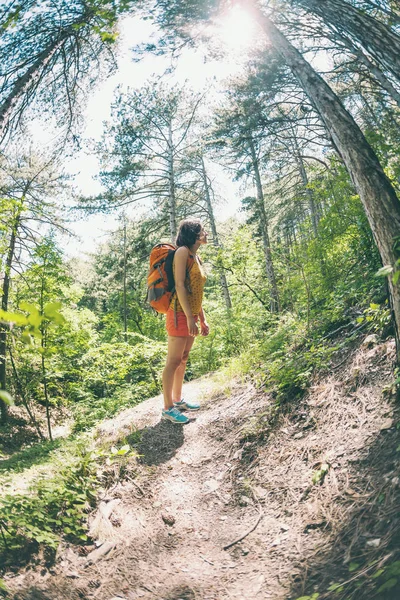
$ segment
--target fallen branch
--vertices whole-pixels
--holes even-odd
[[[129,481],[141,492],[142,496],[145,496],[146,494],[139,484],[136,483],[132,478],[128,477],[125,478]]]
[[[202,555],[200,554],[199,556],[207,563],[211,565],[214,565],[214,563],[210,561]]]
[[[240,537],[234,541],[223,547],[223,550],[226,550],[235,545],[244,539],[251,533],[254,531],[260,522],[263,516],[263,512],[260,512],[257,520],[255,524],[244,534]]]

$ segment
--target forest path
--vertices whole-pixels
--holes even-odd
[[[16,600],[65,600],[69,599],[128,600],[284,600],[302,595],[302,581],[333,582],[349,577],[349,563],[362,553],[366,562],[382,555],[382,548],[367,541],[379,539],[390,545],[391,515],[399,513],[400,495],[396,474],[400,463],[399,455],[392,456],[400,440],[392,397],[383,391],[393,381],[392,362],[395,345],[390,341],[353,350],[343,365],[313,385],[306,397],[289,411],[275,413],[273,399],[249,385],[232,384],[229,394],[215,389],[211,377],[185,384],[184,395],[189,400],[201,400],[202,408],[185,427],[160,420],[161,397],[152,398],[98,426],[98,439],[120,445],[127,442],[136,447],[141,458],[129,460],[127,476],[107,492],[90,524],[93,537],[109,552],[97,559],[91,554],[83,557],[73,545],[61,548],[55,567],[18,576],[13,586]],[[241,542],[224,551],[223,547],[239,538],[257,523],[257,527]],[[383,494],[386,500],[377,502],[374,494]]]
[[[119,417],[135,423],[136,430],[143,431],[138,448],[143,466],[139,476],[135,481],[140,488],[127,483],[121,499],[113,514],[120,524],[118,538],[124,545],[118,544],[107,562],[107,570],[114,571],[98,598],[110,599],[118,593],[125,598],[163,599],[196,598],[212,599],[278,597],[272,590],[266,595],[258,596],[265,583],[265,563],[273,564],[274,560],[248,539],[226,552],[223,547],[241,536],[258,520],[260,507],[247,494],[236,498],[231,476],[237,460],[230,460],[232,446],[232,432],[239,433],[237,426],[248,422],[249,411],[258,413],[265,404],[265,394],[257,394],[251,386],[237,386],[233,395],[216,395],[204,400],[209,394],[206,379],[201,382],[193,382],[184,386],[185,399],[201,401],[202,411],[187,414],[193,420],[184,427],[160,420],[161,397],[153,399]],[[101,436],[114,436],[116,423],[112,421],[101,426]],[[270,529],[265,517],[258,527],[265,541],[265,528]],[[96,579],[97,566],[92,569],[92,578]],[[275,519],[273,507],[268,519]],[[277,591],[280,586],[277,581],[273,587]],[[121,435],[121,420],[118,426]]]

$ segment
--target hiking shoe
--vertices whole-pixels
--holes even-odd
[[[178,409],[183,410],[196,411],[200,409],[200,405],[198,403],[185,401],[184,399],[183,399],[178,402],[174,402],[174,407]]]
[[[174,407],[171,408],[167,410],[163,409],[162,412],[162,419],[168,420],[174,423],[181,424],[185,424],[189,422],[189,419],[178,410]]]

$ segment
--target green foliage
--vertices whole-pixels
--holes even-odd
[[[312,476],[312,482],[315,486],[317,483],[322,484],[325,478],[325,477],[329,471],[330,465],[327,463],[322,463],[319,469],[315,470]]]
[[[75,392],[78,402],[74,412],[74,427],[76,431],[89,428],[99,420],[111,417],[123,408],[133,406],[149,397],[158,394],[160,390],[159,376],[166,356],[166,349],[164,344],[147,340],[132,346],[126,343],[104,344],[90,350],[83,356],[81,364],[82,371],[81,382],[83,393],[80,398],[77,389]]]
[[[12,397],[8,392],[4,390],[0,390],[0,400],[2,400],[5,404],[9,405],[13,405],[14,403],[14,401]]]
[[[364,323],[367,325],[369,330],[380,334],[390,325],[391,319],[391,313],[387,302],[382,306],[375,303],[371,303],[368,307],[364,309],[363,314],[364,316],[357,318],[357,322],[361,324]]]
[[[17,557],[22,561],[41,546],[55,550],[58,546],[61,537],[76,544],[87,542],[87,514],[96,501],[98,490],[103,483],[101,476],[101,468],[111,465],[119,466],[120,476],[128,461],[136,458],[137,454],[127,443],[119,447],[93,446],[88,437],[82,436],[63,444],[59,450],[53,445],[54,454],[50,459],[49,466],[54,473],[51,477],[46,473],[34,479],[26,491],[12,494],[3,494],[0,498],[0,558]]]
[[[0,500],[0,552],[15,552],[19,550],[28,550],[33,542],[35,546],[42,544],[54,549],[58,546],[60,534],[75,542],[87,540],[85,522],[86,511],[95,499],[95,490],[98,485],[95,456],[91,451],[87,451],[84,446],[77,446],[73,464],[60,465],[58,474],[53,478],[42,478],[34,483],[29,494],[14,494],[3,496]]]
[[[149,391],[157,391],[158,387],[157,374],[166,355],[164,344],[148,341],[132,346],[126,343],[103,344],[88,351],[82,359],[82,376],[84,385],[98,397],[102,397],[109,393],[113,393],[119,384],[127,382],[134,386],[142,382],[147,384]]]

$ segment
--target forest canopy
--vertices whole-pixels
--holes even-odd
[[[61,426],[77,437],[100,421],[161,392],[160,375],[166,354],[165,324],[146,303],[146,282],[150,249],[161,241],[174,241],[181,218],[200,217],[210,234],[208,246],[200,250],[207,274],[204,306],[211,334],[194,347],[188,364],[187,380],[229,367],[273,394],[277,406],[297,401],[308,388],[317,369],[324,369],[342,348],[335,337],[340,330],[352,341],[360,331],[395,340],[400,353],[400,10],[392,0],[159,0],[149,3],[136,0],[6,1],[0,7],[0,236],[1,285],[0,366],[1,452],[57,440]],[[111,103],[95,137],[85,137],[88,101],[121,71],[121,56],[129,51],[131,73],[114,89]],[[38,537],[28,524],[16,525],[10,516],[2,520],[0,496],[0,554]],[[78,237],[72,255],[65,250],[79,219],[88,236],[100,214],[116,224],[104,237],[101,233],[89,252],[81,252]],[[80,189],[68,165],[74,157],[82,161],[82,171],[89,155],[98,165],[92,192]],[[182,76],[180,67],[189,55],[210,68],[202,86],[201,70]],[[135,81],[135,69],[154,60],[160,72],[149,70],[143,82]],[[54,545],[61,525],[48,526],[46,542]],[[84,535],[80,527],[70,529],[71,539]],[[142,26],[152,34],[146,40],[138,33]]]

